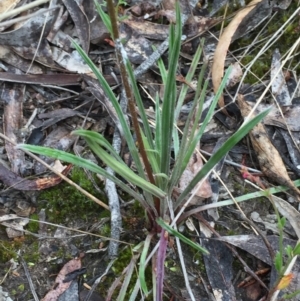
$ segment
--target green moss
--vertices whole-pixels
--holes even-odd
[[[105,224],[101,226],[100,233],[100,235],[109,237],[111,233],[109,232],[111,232],[111,228],[109,223],[105,223]]]
[[[237,235],[237,232],[232,229],[231,229],[229,230],[228,230],[227,234],[228,236]]]
[[[10,293],[10,295],[14,296],[17,295],[18,291],[17,293],[17,290],[13,289],[12,290]]]
[[[117,275],[120,275],[125,267],[128,265],[132,257],[132,252],[130,248],[128,247],[126,247],[122,249],[122,250],[119,254],[118,258],[115,262],[112,268],[113,272]]]
[[[85,196],[74,187],[66,183],[62,183],[54,187],[46,190],[41,193],[39,197],[40,203],[43,208],[46,206],[46,213],[49,222],[56,223],[61,223],[67,220],[82,219],[87,220],[92,218],[99,219],[99,214],[105,211],[97,204]],[[71,173],[71,180],[93,195],[99,198],[103,201],[103,196],[98,193],[94,188],[92,182],[87,177],[84,171],[80,168],[74,167]]]
[[[40,257],[39,248],[39,242],[35,240],[35,241],[31,242],[33,243],[27,242],[30,243],[24,250],[23,255],[22,255],[25,261],[30,265],[34,265],[38,263]]]
[[[26,231],[27,230],[33,233],[38,233],[39,227],[39,222],[38,224],[39,218],[38,214],[35,213],[30,216],[30,220],[31,219],[26,227]]]
[[[17,253],[18,251],[21,247],[23,243],[23,242],[18,240],[14,240],[6,241],[2,240],[0,243],[0,263],[5,263],[11,259],[14,258],[16,261],[17,257]]]
[[[110,275],[106,280],[105,285],[100,293],[103,295],[107,294],[107,287],[110,287],[113,282],[117,277],[121,276],[124,271],[129,264],[132,259],[133,255],[134,255],[132,249],[126,245],[119,253],[118,257],[114,263],[111,269],[113,271],[113,275]],[[136,283],[138,275],[138,271],[137,271],[139,263],[139,259],[137,259],[136,266],[136,271],[133,272],[127,290],[124,300],[129,300],[131,294]],[[152,278],[151,263],[146,269],[146,283],[149,290],[152,288]],[[120,290],[116,289],[116,291],[112,298],[113,300],[117,299],[117,296]],[[153,300],[153,296],[151,294],[144,300]],[[122,281],[129,280],[123,278]]]

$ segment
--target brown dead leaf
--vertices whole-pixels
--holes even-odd
[[[295,104],[291,106],[290,105],[289,109],[284,111],[282,116],[281,112],[277,109],[272,109],[272,111],[268,114],[264,120],[264,124],[269,125],[271,125],[285,129],[289,129],[292,131],[296,131],[294,132],[300,131],[300,124],[299,122],[300,108],[299,104]]]
[[[260,284],[261,283],[255,282],[249,285],[245,288],[247,297],[250,299],[248,300],[259,300],[259,297],[262,293],[263,289]]]
[[[0,34],[0,45],[21,47],[26,46],[24,47],[29,47],[33,44],[38,42],[41,37],[46,37],[50,31],[57,15],[58,10],[56,8],[51,11],[43,13],[39,15],[34,16],[28,20],[19,28],[15,30],[5,32]]]
[[[66,263],[59,273],[57,277],[56,278],[54,288],[48,292],[44,298],[43,297],[42,301],[53,301],[58,300],[59,296],[65,292],[69,287],[72,281],[66,281],[65,283],[66,277],[67,275],[81,268],[81,257],[78,258],[74,259],[73,259]]]
[[[280,106],[290,106],[292,103],[292,99],[290,95],[281,64],[281,55],[279,51],[279,49],[275,49],[273,54],[272,61],[271,71],[272,89],[272,94],[275,96],[276,100]]]
[[[0,3],[0,14],[1,14],[8,11],[12,10],[20,1],[21,0],[1,0]]]
[[[296,197],[299,202],[300,200],[300,192],[298,189],[290,179],[284,164],[278,151],[273,145],[269,139],[264,127],[261,122],[250,131],[249,135],[254,149],[257,155],[260,167],[262,172],[268,177],[273,180],[280,185],[284,185],[290,188],[292,192]],[[248,116],[252,108],[244,99],[243,95],[239,94],[237,100],[239,106],[243,117]]]
[[[193,18],[189,18],[183,28],[183,33],[189,38],[199,35],[203,33],[213,26],[219,22],[217,18],[212,18],[200,16],[193,16]]]
[[[146,60],[153,52],[153,46],[151,42],[142,35],[137,35],[135,31],[132,31],[132,35],[131,33],[130,38],[124,46],[126,51],[128,55],[128,58],[132,64],[140,64]],[[124,36],[121,33],[120,37]]]
[[[61,86],[76,85],[80,85],[81,76],[77,74],[41,74],[37,75],[27,74],[17,74],[6,72],[0,72],[0,80],[6,82],[20,83],[29,84],[33,84],[56,85]],[[112,82],[112,78],[108,78],[109,81]],[[113,83],[115,83],[115,80],[113,80]]]
[[[53,60],[61,66],[69,71],[74,72],[85,74],[87,74],[91,73],[91,70],[81,57],[77,51],[73,51],[72,53],[68,53],[56,47],[52,47],[52,50]]]
[[[21,57],[12,51],[11,47],[3,46],[5,45],[0,45],[0,59],[8,64],[9,64],[15,67],[24,72],[27,72],[30,66],[30,61],[27,60]],[[31,67],[30,69],[30,73],[33,74],[42,74],[43,72],[41,68],[41,67],[34,63]]]
[[[213,63],[212,68],[212,77],[214,92],[216,93],[219,87],[223,77],[225,61],[228,49],[234,35],[238,27],[245,17],[255,8],[257,4],[263,0],[254,0],[250,3],[243,9],[238,12],[230,23],[225,29],[219,40],[217,47],[215,51]],[[225,105],[223,95],[222,94],[218,102],[219,105],[222,109]],[[224,108],[223,112],[228,115],[227,111]]]
[[[77,2],[73,0],[62,0],[63,3],[69,12],[71,17],[72,17],[80,43],[84,51],[87,53],[89,52],[90,34],[90,24],[88,19],[81,6],[79,6]]]
[[[52,187],[60,183],[63,180],[58,176],[51,176],[46,178],[42,178],[34,180],[31,180],[25,179],[19,176],[0,164],[0,181],[2,181],[4,185],[9,186],[7,187],[12,187],[15,189],[25,191],[38,190],[42,190],[47,188]],[[67,175],[71,169],[72,165],[71,164],[66,167],[62,173],[63,175]]]
[[[228,88],[235,86],[238,82],[239,84],[241,77],[242,79],[243,72],[241,67],[239,63],[240,62],[234,62],[236,63],[232,64],[232,70],[228,77],[227,82],[227,84],[226,84]]]
[[[167,25],[162,24],[158,24],[135,18],[132,17],[124,20],[121,22],[129,26],[134,32],[136,36],[140,36],[140,35],[145,38],[153,39],[158,40],[164,40],[168,37],[169,33],[169,26]]]
[[[50,46],[46,39],[42,39],[40,43],[38,48],[37,45],[33,45],[30,47],[13,47],[14,52],[15,52],[21,57],[27,60],[29,60],[29,62],[34,59],[35,61],[40,63],[44,65],[45,66],[51,67],[54,69],[58,69],[56,64],[55,66],[52,58],[52,54]],[[28,72],[28,69],[31,74],[35,73],[36,74],[38,72],[32,72],[32,66],[31,68],[27,68],[26,73]],[[35,68],[37,68],[37,64],[34,64]],[[15,64],[12,65],[17,67]],[[19,68],[22,70],[24,69]],[[40,72],[39,73],[42,73],[42,71]]]
[[[70,133],[70,132],[66,127],[62,126],[58,126],[58,127],[52,130],[48,135],[43,143],[43,146],[49,147],[55,149],[66,151],[70,149],[76,139],[76,137]],[[47,168],[42,164],[39,162],[35,162],[34,166],[34,170],[36,174],[40,174],[44,172],[46,172]],[[39,157],[45,162],[50,165],[56,160],[47,156],[44,156],[40,155]],[[61,119],[56,119],[59,120]]]
[[[23,117],[23,106],[25,87],[24,85],[16,84],[15,85],[9,84],[5,84],[3,88],[1,93],[0,98],[5,104],[3,117],[4,121],[4,134],[15,143],[23,143],[22,137],[18,134],[22,127]],[[12,171],[17,174],[22,174],[27,170],[24,168],[25,164],[25,158],[24,153],[20,150],[15,149],[13,144],[7,141],[5,143],[5,148],[7,152],[7,155],[11,164]]]

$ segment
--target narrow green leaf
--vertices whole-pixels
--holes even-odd
[[[180,240],[194,248],[204,254],[209,254],[209,253],[206,249],[195,243],[183,235],[179,232],[174,229],[167,224],[160,218],[159,218],[157,219],[156,220],[157,224],[171,234],[179,238]]]
[[[181,38],[182,34],[180,10],[178,3],[176,9],[176,24],[175,31],[172,24],[170,28],[169,60],[168,71],[166,83],[163,100],[161,118],[162,122],[162,126],[161,157],[161,172],[169,175],[170,167],[171,149],[172,141],[172,137],[174,122],[174,118],[176,98],[176,73],[180,49],[181,43]]]
[[[146,259],[149,249],[152,237],[154,236],[151,233],[147,235],[147,236],[144,243],[144,247],[140,258],[139,272],[139,276],[140,284],[142,290],[146,296],[149,294],[149,293],[146,282],[145,275],[146,267],[147,267],[146,263]]]
[[[94,2],[99,15],[102,20],[104,24],[108,30],[111,36],[113,36],[112,29],[112,25],[108,14],[107,14],[103,11],[102,7],[99,2],[95,0]]]
[[[169,183],[169,190],[173,190],[173,187],[177,186],[178,183],[188,163],[187,158],[192,156],[195,150],[196,144],[196,139],[191,138],[195,135],[195,130],[198,128],[199,120],[205,98],[207,86],[208,84],[208,80],[206,80],[203,87],[198,107],[197,109],[197,97],[194,101],[193,105],[187,119],[182,136],[180,147],[175,163],[174,167],[172,171],[171,180]],[[193,125],[191,130],[190,128],[191,122]],[[196,109],[196,116],[195,118],[194,113]],[[198,144],[200,140],[199,137]]]
[[[125,271],[124,280],[120,289],[119,294],[116,300],[117,301],[122,301],[126,300],[126,295],[128,288],[129,285],[132,278],[133,273],[135,270],[136,261],[137,261],[139,254],[135,254],[137,255],[133,255],[130,262],[127,267],[123,270],[123,274]]]
[[[192,155],[195,150],[196,145],[198,144],[205,130],[205,129],[212,118],[213,115],[217,104],[221,94],[223,91],[227,81],[228,77],[232,71],[232,67],[230,66],[226,72],[223,78],[219,88],[210,107],[204,120],[199,131],[196,135],[192,136],[191,137],[192,140],[190,141],[189,146],[183,161],[181,170],[181,174],[182,174],[186,167]],[[192,131],[194,132],[195,127]]]
[[[141,162],[140,157],[133,138],[126,120],[126,117],[121,108],[120,105],[111,88],[99,70],[94,64],[88,56],[77,43],[73,41],[74,46],[78,52],[87,64],[91,69],[97,78],[106,95],[112,103],[114,108],[116,111],[121,127],[119,130],[122,131],[126,141],[139,175],[142,177],[146,178],[143,166]]]
[[[160,168],[159,161],[160,163],[158,151],[154,149],[151,149],[151,147],[149,144],[148,140],[145,136],[142,130],[141,133],[145,149],[150,164],[152,168],[152,172],[153,174],[157,174],[160,172]],[[155,182],[156,186],[161,187],[161,183],[160,185],[161,179],[157,177]]]
[[[162,59],[160,57],[159,60],[157,62],[160,73],[160,75],[162,78],[163,85],[167,84],[166,83],[167,75],[167,71],[164,64]]]
[[[202,53],[203,45],[204,41],[202,40],[199,45],[195,54],[193,55],[193,59],[191,63],[190,67],[185,78],[186,82],[191,82],[195,73]],[[175,119],[176,121],[178,117],[188,90],[190,86],[183,84],[178,99],[175,112]],[[205,65],[203,65],[204,67],[201,68],[200,74],[202,74],[203,75],[199,78],[201,79],[203,78],[205,69]],[[197,88],[202,86],[201,81],[200,82],[200,86],[198,80]],[[196,97],[195,100],[197,100]]]
[[[191,82],[192,79],[196,70],[199,60],[201,56],[203,45],[204,44],[200,43],[196,52],[194,55],[191,65],[185,79],[186,79],[187,82]],[[176,107],[174,116],[174,120],[177,121],[185,98],[188,90],[189,86],[185,84],[183,84],[179,95]],[[180,146],[179,132],[176,127],[175,125],[173,128],[173,138],[174,152],[175,160],[177,158]],[[203,78],[205,66],[204,64],[201,70],[199,79]],[[197,86],[197,90],[200,89],[201,82],[199,83],[200,79]],[[197,102],[197,93],[194,99],[195,105]]]
[[[124,162],[122,159],[112,146],[106,139],[103,135],[94,131],[80,129],[72,132],[72,134],[77,135],[84,138],[87,138],[100,145],[100,146],[105,148],[109,153],[115,157],[119,162],[124,163]]]
[[[142,100],[133,71],[130,63],[127,59],[127,61],[125,65],[130,81],[131,86],[132,86],[135,99],[137,105],[139,110],[139,114],[142,120],[142,127],[148,141],[148,143],[152,149],[154,148],[153,137],[152,131],[151,131],[150,127],[146,113],[144,106],[144,102]]]
[[[291,260],[294,255],[294,250],[289,244],[287,247],[286,245],[285,251],[288,256],[289,260]],[[297,247],[296,245],[295,249]]]
[[[282,269],[283,263],[283,261],[282,256],[284,255],[279,252],[277,252],[274,259],[274,265],[278,273],[280,274]]]
[[[130,296],[128,301],[135,301],[137,298],[140,292],[140,282],[138,278],[137,277],[135,285]]]
[[[197,128],[200,121],[203,106],[209,81],[208,79],[205,81],[203,87],[202,85],[205,69],[206,71],[206,65],[204,64],[201,69],[200,74],[198,80],[196,93],[191,110],[186,121],[182,137],[178,154],[176,158],[174,167],[172,173],[171,180],[169,183],[169,190],[172,190],[178,183],[184,170],[185,170],[190,158],[195,150],[196,145],[200,140],[200,135],[199,131],[196,137],[195,132]],[[191,131],[190,129],[191,123],[193,125]],[[174,135],[175,139],[179,135]],[[197,110],[195,115],[195,110]]]
[[[243,126],[225,142],[223,146],[219,149],[217,151],[208,161],[181,194],[177,200],[174,209],[177,209],[178,206],[182,204],[182,203],[192,190],[213,168],[226,154],[233,146],[237,143],[257,124],[270,112],[270,108],[260,113]]]
[[[96,145],[94,141],[88,138],[86,138],[87,143],[92,150],[104,163],[129,182],[158,197],[161,198],[167,195],[162,190],[157,187],[133,172],[124,162],[119,162],[114,159],[114,157],[109,154],[104,150],[100,147]]]
[[[114,176],[111,175],[104,169],[92,162],[83,158],[70,154],[66,152],[45,147],[29,145],[22,144],[17,146],[18,148],[42,155],[48,156],[54,158],[76,165],[87,169],[91,171],[99,174],[113,181],[125,191],[129,193],[141,201],[141,196],[135,192],[127,185]],[[145,180],[136,175],[134,175],[140,179],[133,177],[131,173],[129,176],[133,181],[137,180],[138,183],[143,185],[141,186],[147,191],[158,197],[164,197],[165,193],[157,187],[153,185]],[[113,161],[115,161],[112,156],[111,156],[104,151],[102,152],[111,157]],[[129,174],[125,172],[124,174],[128,175]],[[124,170],[121,167],[120,170]],[[129,168],[125,165],[129,170]],[[136,185],[140,187],[140,185]]]
[[[161,130],[162,132],[161,125],[161,121],[162,123],[161,116],[160,102],[158,94],[156,94],[155,113],[156,126],[155,127],[155,148],[158,152],[158,161],[160,166],[161,164],[161,156],[160,158],[161,152],[161,147],[162,135]]]
[[[298,243],[295,247],[293,251],[292,251],[294,255],[300,255],[300,243]]]

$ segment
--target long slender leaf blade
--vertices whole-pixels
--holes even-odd
[[[214,113],[215,108],[217,103],[220,98],[221,94],[222,94],[226,84],[229,76],[232,71],[232,66],[230,66],[226,71],[219,88],[210,107],[206,116],[202,124],[198,136],[197,134],[197,139],[195,136],[195,138],[198,142],[204,132],[205,129],[207,125],[211,119]]]
[[[127,290],[130,283],[130,281],[132,278],[132,274],[133,274],[137,258],[138,258],[139,254],[137,254],[133,256],[129,264],[126,268],[126,272],[125,274],[123,283],[116,301],[121,301],[125,300]]]
[[[110,174],[105,170],[89,160],[68,153],[60,150],[57,150],[46,147],[30,145],[21,144],[17,146],[20,149],[26,150],[34,153],[50,157],[64,161],[89,170],[99,174],[106,178],[110,179],[123,189],[123,190],[139,200],[143,201],[140,195],[134,191],[127,185],[114,176]],[[146,184],[150,184],[150,183],[144,180]],[[165,195],[164,191],[162,195]],[[153,185],[155,187],[154,191],[157,188]]]
[[[195,54],[194,53],[193,59],[188,72],[186,75],[185,79],[187,82],[191,82],[195,73],[198,64],[202,53],[203,45],[203,40],[202,43],[200,43]],[[175,119],[177,119],[180,113],[181,108],[189,87],[188,85],[183,85],[179,95],[178,100],[176,107],[175,114]],[[205,69],[206,68],[202,68],[201,71]]]
[[[140,291],[140,282],[138,278],[136,281],[136,283],[132,292],[128,301],[134,301],[136,300],[138,295]]]
[[[175,105],[176,99],[176,72],[180,49],[181,41],[181,23],[180,8],[177,2],[176,9],[176,29],[174,34],[173,26],[171,26],[170,33],[170,42],[172,46],[171,51],[169,58],[169,67],[164,95],[163,100],[162,115],[162,122],[161,163],[161,171],[169,176],[170,165],[171,149],[173,128],[174,124]]]
[[[149,146],[148,141],[142,131],[142,137],[144,144],[145,149],[147,154],[148,159],[152,168],[152,170],[155,175],[159,173],[160,171],[159,166],[158,153],[156,149],[151,149],[150,144]],[[156,184],[159,188],[160,186],[156,180]]]
[[[192,110],[189,115],[184,131],[184,133],[181,144],[180,154],[184,154],[184,156],[179,156],[174,169],[174,176],[172,178],[170,188],[176,185],[181,176],[186,168],[191,157],[195,150],[196,146],[199,142],[202,135],[208,123],[212,117],[219,98],[225,86],[228,77],[232,69],[228,68],[218,90],[216,94],[205,118],[203,122],[199,131],[195,134],[198,125],[198,121],[200,117],[199,113],[201,114],[203,104],[206,90],[207,89],[208,81],[205,81],[201,95],[199,109],[193,127],[189,132],[189,123],[191,119],[195,107],[194,103]],[[188,138],[191,139],[188,143]]]
[[[227,140],[221,148],[217,150],[217,151],[208,161],[181,194],[177,200],[174,209],[175,209],[180,205],[189,194],[192,190],[213,168],[226,154],[229,150],[245,136],[249,131],[267,115],[270,111],[270,108],[260,113],[252,119],[247,123],[243,125],[240,129]]]
[[[160,166],[161,156],[160,158],[161,152],[161,146],[162,136],[161,121],[161,117],[160,102],[158,94],[156,94],[155,113],[155,118],[156,122],[155,129],[155,148],[158,152],[158,162]]]
[[[148,120],[144,106],[137,84],[130,62],[129,63],[128,59],[125,65],[127,72],[128,76],[129,76],[135,99],[136,103],[137,104],[142,121],[142,125],[149,144],[151,148],[154,148],[152,133]]]
[[[100,3],[97,2],[99,1],[94,1],[95,5],[99,15],[102,20],[104,24],[108,30],[111,36],[113,36],[112,29],[112,25],[110,20],[109,15],[104,12],[100,4]]]
[[[202,44],[199,44],[198,48],[195,54],[188,72],[186,76],[186,81],[189,82],[191,81],[193,77],[202,52]],[[184,100],[188,90],[189,86],[184,84],[179,95],[175,111],[174,118],[176,120],[177,120]],[[176,127],[174,125],[173,130],[173,136],[174,154],[176,160],[180,148],[180,144],[179,133]],[[204,69],[203,67],[201,71]]]
[[[167,84],[166,83],[167,75],[167,71],[164,64],[162,59],[160,58],[157,62],[160,73],[160,74],[162,78],[163,85]]]
[[[199,121],[197,118],[195,121],[191,132],[189,126],[191,123],[195,110],[197,110],[196,115],[198,116],[201,114],[204,101],[209,80],[206,80],[202,89],[202,92],[200,97],[200,101],[197,109],[197,103],[197,98],[195,98],[193,105],[186,121],[186,125],[185,125],[182,137],[179,151],[175,163],[174,167],[172,171],[171,179],[169,183],[169,189],[173,189],[177,184],[188,163],[188,162],[184,161],[187,156],[187,152],[192,150],[192,154],[194,152],[196,145],[194,141],[193,149],[191,145],[190,138],[193,142],[192,136],[193,138],[194,134]],[[198,83],[201,80],[199,79]],[[199,143],[200,137],[198,141]]]
[[[140,259],[139,272],[139,276],[140,284],[141,288],[145,295],[148,295],[149,293],[146,282],[145,274],[146,270],[146,259],[149,249],[151,241],[151,240],[153,236],[152,234],[148,234],[145,240],[144,245]]]
[[[88,130],[79,129],[72,132],[72,134],[77,135],[84,138],[87,138],[93,141],[103,147],[107,150],[120,162],[124,163],[124,161],[122,159],[112,146],[105,138],[104,136],[97,132]]]
[[[194,151],[197,144],[200,140],[204,131],[211,119],[213,115],[217,104],[221,94],[222,93],[227,81],[228,77],[231,73],[232,67],[230,66],[226,72],[223,78],[219,88],[215,96],[211,105],[210,106],[206,116],[197,134],[191,136],[191,140],[189,144],[189,146],[186,152],[185,157],[182,163],[181,174],[182,174],[186,167]],[[194,134],[194,131],[191,132]]]
[[[144,170],[133,138],[128,125],[126,121],[125,116],[118,101],[109,85],[99,70],[94,64],[88,56],[83,50],[77,43],[73,41],[74,46],[81,56],[91,69],[96,76],[99,82],[105,93],[109,99],[112,103],[115,109],[121,125],[123,133],[129,148],[131,154],[137,169],[140,176],[146,178]]]
[[[88,138],[85,138],[89,146],[93,151],[104,163],[129,182],[158,197],[160,198],[165,197],[166,194],[161,189],[142,178],[138,175],[133,172],[124,162],[117,162],[114,157],[109,154],[98,146],[93,141]]]
[[[182,234],[171,227],[167,224],[160,218],[156,219],[157,224],[171,234],[177,237],[182,241],[187,244],[204,254],[209,254],[209,252],[204,248],[189,239]]]

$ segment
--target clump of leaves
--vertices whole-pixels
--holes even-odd
[[[147,258],[154,233],[160,233],[160,239],[156,249],[156,266],[153,279],[153,294],[155,300],[162,300],[164,271],[164,263],[168,240],[168,232],[177,237],[176,244],[180,244],[179,239],[206,254],[209,253],[199,245],[191,241],[176,231],[176,225],[179,215],[174,216],[174,212],[188,203],[187,199],[196,185],[207,177],[213,168],[237,142],[241,140],[255,125],[267,115],[268,111],[264,111],[241,126],[208,161],[195,176],[183,191],[178,194],[173,193],[194,152],[207,125],[213,116],[218,100],[223,90],[230,71],[227,71],[204,120],[199,127],[202,110],[208,84],[208,79],[204,80],[205,63],[200,73],[192,109],[191,110],[182,134],[177,130],[176,126],[182,104],[187,92],[188,86],[184,85],[177,95],[176,78],[177,64],[181,45],[182,29],[179,5],[176,7],[176,24],[170,26],[169,51],[169,60],[167,71],[162,62],[158,63],[165,88],[163,98],[156,97],[155,128],[151,128],[136,81],[133,70],[124,50],[122,43],[118,38],[116,18],[110,15],[111,29],[120,63],[125,68],[120,70],[129,102],[129,107],[133,122],[134,130],[138,140],[138,149],[127,121],[127,116],[123,113],[118,100],[100,72],[80,46],[74,43],[77,50],[94,73],[104,91],[109,98],[117,114],[121,127],[122,134],[127,143],[131,155],[137,171],[130,169],[108,141],[100,134],[92,131],[82,130],[77,130],[72,133],[83,137],[91,149],[105,164],[113,169],[117,175],[128,181],[131,185],[127,185],[116,176],[109,174],[106,170],[92,162],[65,152],[44,147],[29,145],[18,146],[29,151],[59,159],[93,171],[113,181],[121,188],[139,201],[144,208],[148,215],[152,230],[142,244],[143,248],[141,252],[138,279],[130,300],[134,300],[140,290],[145,295],[149,294],[145,278],[145,272],[147,265],[153,254]],[[186,79],[187,82],[191,81],[201,56],[201,44],[195,54]],[[137,123],[137,113],[134,108],[137,106],[142,123]],[[133,186],[140,188],[143,193],[139,193]],[[174,162],[171,167],[171,157]]]

